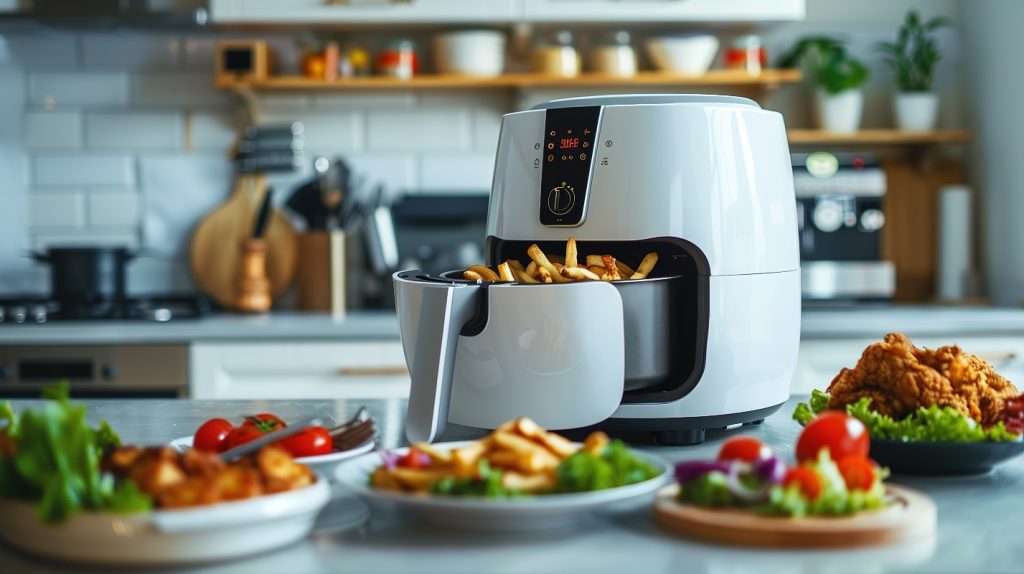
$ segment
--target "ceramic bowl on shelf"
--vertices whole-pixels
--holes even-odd
[[[659,70],[689,76],[699,76],[704,74],[710,69],[719,48],[719,41],[717,37],[705,34],[677,35],[651,38],[647,41],[646,46],[648,54],[655,65]]]
[[[434,37],[433,44],[434,66],[440,74],[458,74],[482,77],[493,77],[501,75],[505,67],[505,34],[490,30],[466,30],[445,33]]]

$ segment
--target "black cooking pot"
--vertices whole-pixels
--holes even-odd
[[[51,298],[60,305],[61,316],[80,318],[94,318],[115,316],[126,297],[126,265],[136,255],[125,247],[51,247],[43,253],[32,254],[35,260],[49,264],[51,271]]]

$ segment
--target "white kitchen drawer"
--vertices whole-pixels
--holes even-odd
[[[288,24],[304,23],[317,24],[381,23],[511,22],[519,19],[522,13],[521,0],[409,0],[386,2],[367,2],[363,0],[352,0],[332,3],[325,0],[210,0],[211,19],[218,23],[232,22],[247,23]]]
[[[792,394],[808,394],[814,389],[825,389],[842,368],[854,368],[865,347],[878,340],[866,339],[822,339],[801,341],[797,370],[791,389]],[[914,344],[920,347],[932,348],[956,343],[967,352],[978,355],[992,364],[997,372],[1013,381],[1019,387],[1024,385],[1024,338],[992,337],[971,336],[962,338],[912,338]]]
[[[408,396],[410,382],[400,341],[341,343],[195,343],[190,350],[191,397],[199,399],[336,399],[404,398]]]
[[[805,15],[805,0],[524,0],[524,20],[538,22],[710,22],[791,21],[802,20]]]

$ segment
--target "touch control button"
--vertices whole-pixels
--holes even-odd
[[[551,190],[547,197],[547,206],[550,212],[556,215],[563,215],[571,211],[575,203],[575,193],[573,187],[563,182],[562,185],[556,187]]]

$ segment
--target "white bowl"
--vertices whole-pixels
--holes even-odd
[[[372,439],[359,446],[345,451],[332,452],[328,454],[308,457],[301,457],[295,458],[296,462],[307,465],[317,474],[327,477],[333,477],[337,467],[344,461],[373,450],[375,445]],[[170,442],[170,446],[174,448],[180,452],[187,448],[191,448],[193,441],[193,436],[176,438]]]
[[[505,65],[505,36],[501,32],[486,30],[468,30],[447,33],[436,36],[433,41],[433,51],[435,67],[439,73],[450,74],[461,74],[485,77],[494,77],[503,73]]]
[[[63,561],[110,565],[164,565],[213,561],[252,555],[281,547],[305,538],[313,529],[317,515],[331,497],[327,479],[318,477],[315,483],[305,488],[238,501],[178,510],[164,510],[127,514],[116,514],[105,512],[79,512],[61,525],[42,524],[31,504],[0,498],[0,536],[14,546],[32,554]]]
[[[697,76],[705,74],[711,67],[719,47],[719,40],[713,35],[691,35],[689,36],[670,36],[653,38],[647,41],[646,47],[649,55],[657,68],[662,70],[690,76]]]

